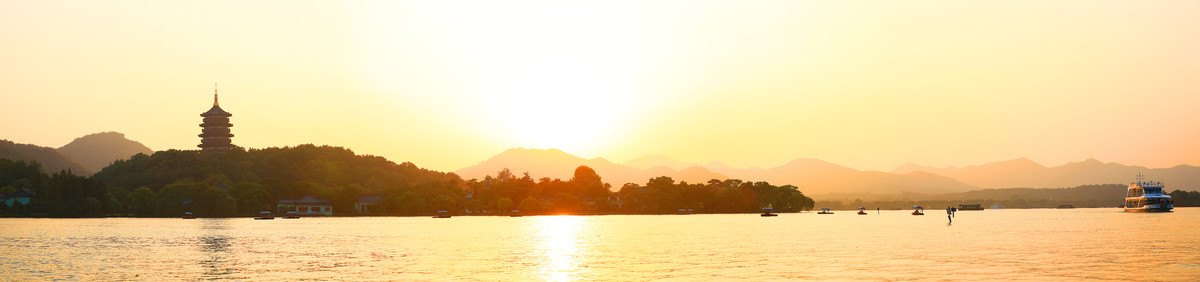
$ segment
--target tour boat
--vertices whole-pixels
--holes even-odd
[[[442,211],[438,211],[436,216],[433,217],[435,218],[451,218],[450,214],[445,210],[440,210]]]
[[[183,217],[181,218],[186,219],[194,219],[194,216],[192,212],[185,212]]]
[[[1127,195],[1125,199],[1125,206],[1124,210],[1127,212],[1170,212],[1173,208],[1173,199],[1168,195],[1163,194],[1164,187],[1161,182],[1149,181],[1144,181],[1143,176],[1139,173],[1136,178],[1136,182],[1131,183],[1127,191]]]
[[[760,216],[765,217],[773,217],[778,215],[774,213],[773,212],[773,208],[771,207],[764,207],[766,208],[762,208],[763,212]]]
[[[818,214],[833,214],[833,212],[831,212],[829,208],[822,208],[822,211],[818,212]]]
[[[864,207],[860,207],[858,208],[859,210],[857,214],[860,215],[867,215],[866,211],[865,213],[865,209]]]
[[[262,211],[261,213],[260,211],[260,215],[261,216],[253,218],[256,220],[273,220],[274,218],[269,211]]]
[[[920,206],[913,206],[914,210],[912,213],[912,215],[924,215],[923,210],[922,212],[923,208]]]
[[[989,207],[992,209],[1004,209],[1003,205],[999,204],[1000,203],[996,203],[992,205]]]

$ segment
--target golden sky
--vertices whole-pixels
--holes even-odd
[[[154,149],[197,149],[200,115],[211,106],[212,82],[220,82],[221,107],[233,114],[234,144],[254,148],[309,143],[334,145],[438,170],[453,170],[472,165],[511,147],[556,148],[585,157],[602,157],[618,162],[653,153],[693,162],[721,161],[732,166],[775,166],[799,157],[817,158],[861,169],[888,170],[906,162],[957,166],[1026,157],[1051,166],[1094,156],[1103,161],[1159,167],[1200,162],[1200,1],[391,1],[346,3],[338,1],[1,1],[0,9],[0,139],[57,147],[91,132],[117,131]]]

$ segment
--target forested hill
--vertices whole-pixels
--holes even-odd
[[[140,153],[145,154],[152,154],[153,150],[138,142],[126,138],[124,134],[116,132],[101,132],[80,137],[57,149],[61,154],[78,163],[85,166],[92,172],[99,171],[109,164],[116,160],[121,160]]]
[[[461,191],[462,179],[456,175],[420,168],[409,162],[397,164],[382,157],[366,155],[357,155],[349,149],[339,147],[306,145],[293,147],[254,149],[247,151],[241,149],[233,150],[223,155],[213,156],[197,151],[170,150],[157,152],[152,155],[138,154],[127,160],[116,161],[93,176],[111,187],[120,187],[131,191],[143,186],[155,190],[183,179],[199,181],[213,179],[218,183],[255,183],[261,185],[275,199],[294,199],[309,195],[317,197],[350,194],[356,196],[364,194],[387,194],[406,187],[442,188]],[[358,191],[341,191],[348,189]]]
[[[29,162],[39,162],[40,166],[45,172],[50,174],[65,170],[68,170],[77,175],[88,175],[96,171],[89,169],[85,166],[67,157],[54,148],[40,146],[29,144],[20,144],[7,140],[0,140],[0,159],[21,160]]]

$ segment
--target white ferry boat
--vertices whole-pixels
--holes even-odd
[[[1125,200],[1125,212],[1170,212],[1173,208],[1173,201],[1171,196],[1163,194],[1163,186],[1161,182],[1149,181],[1144,181],[1143,176],[1139,173],[1135,182],[1129,186]]]

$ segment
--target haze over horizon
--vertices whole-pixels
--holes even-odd
[[[56,148],[90,133],[116,131],[153,149],[197,150],[200,116],[212,103],[212,82],[220,82],[221,107],[232,113],[234,144],[251,148],[312,144],[337,146],[441,171],[466,168],[510,148],[556,148],[578,156],[622,163],[648,155],[663,155],[688,163],[720,162],[733,167],[775,167],[804,156],[863,170],[888,171],[906,163],[962,167],[1025,157],[1049,167],[1090,158],[1152,168],[1200,164],[1200,83],[1199,31],[1200,1],[1042,1],[885,3],[629,2],[562,3],[538,1],[496,2],[306,2],[302,5],[235,1],[188,3],[144,1],[0,1],[0,93],[7,106],[0,117],[0,138]]]

